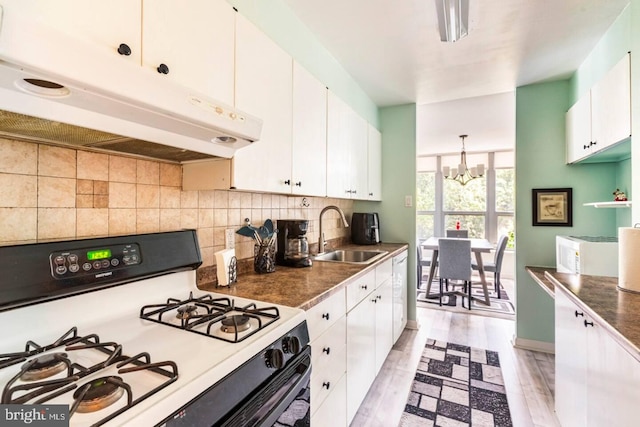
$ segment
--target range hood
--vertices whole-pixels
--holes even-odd
[[[184,161],[215,157],[231,158],[235,151],[259,139],[262,126],[261,120],[171,81],[167,76],[144,68],[119,55],[113,50],[92,44],[16,14],[5,12],[0,4],[0,136],[40,142],[89,147],[175,161]]]

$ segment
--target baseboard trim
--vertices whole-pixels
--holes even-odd
[[[419,330],[420,326],[417,320],[407,320],[406,329],[415,330]]]
[[[517,348],[528,350],[537,351],[551,354],[555,354],[555,347],[554,343],[545,342],[541,341],[519,338],[514,335],[511,341],[513,346]]]

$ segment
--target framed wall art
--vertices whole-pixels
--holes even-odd
[[[549,189],[532,189],[532,206],[533,210],[532,215],[533,221],[532,226],[559,226],[572,227],[572,188],[553,188]]]

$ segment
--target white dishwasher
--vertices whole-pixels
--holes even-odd
[[[407,261],[408,251],[404,251],[393,258],[392,262],[393,298],[393,342],[395,343],[399,338],[407,323],[407,280],[408,268]]]

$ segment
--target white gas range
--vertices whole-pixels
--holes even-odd
[[[3,391],[1,405],[65,405],[70,409],[70,426],[173,425],[288,425],[283,414],[294,402],[298,416],[308,400],[308,379],[311,367],[305,316],[302,310],[200,291],[195,285],[195,269],[201,262],[194,230],[8,247],[0,247],[0,268],[9,273],[0,278],[0,387]],[[41,272],[42,256],[46,275]]]

